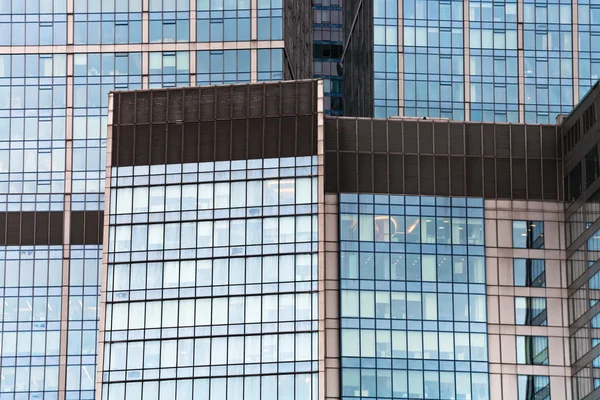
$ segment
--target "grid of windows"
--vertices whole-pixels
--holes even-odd
[[[397,9],[398,5],[396,1],[390,1],[378,0],[374,2],[373,10],[374,16],[374,57],[373,61],[374,73],[374,116],[377,118],[383,118],[391,116],[398,115],[398,28],[397,23],[398,13]]]
[[[573,106],[572,40],[571,0],[560,0],[556,2],[544,1],[524,0],[523,11],[524,47],[525,123],[552,123],[556,115],[570,112]]]
[[[442,117],[457,120],[465,120],[464,89],[464,55],[463,2],[458,0],[443,1],[427,0],[404,0],[404,64],[405,80],[404,84],[405,116],[416,116]]]
[[[152,398],[170,399],[241,398],[260,399],[317,399],[318,344],[317,239],[315,157],[300,158],[241,161],[113,169],[107,276],[106,332],[104,348],[103,398],[110,400]]]
[[[200,42],[219,41],[247,41],[251,39],[250,34],[250,26],[251,4],[250,0],[198,0],[197,9],[197,40]]]
[[[131,44],[142,43],[142,0],[121,1],[117,0],[79,0],[74,2],[74,44]]]
[[[517,50],[518,41],[517,36],[517,1],[494,2],[490,0],[469,1],[470,85],[471,121],[480,121],[518,122],[518,73]]]
[[[225,84],[250,82],[251,60],[250,50],[208,50],[206,51],[197,51],[197,85],[220,84]]]
[[[600,77],[600,3],[595,0],[578,0],[576,3],[578,7],[577,13],[578,19],[578,31],[579,79],[579,94],[581,100],[588,91],[596,82]]]
[[[483,225],[483,201],[479,199],[341,194],[340,199],[341,327],[342,393],[343,397],[412,398],[444,399],[455,398],[488,399],[485,269]]]
[[[61,306],[62,264],[62,246],[50,246],[20,247],[0,247],[0,289],[3,293],[0,314],[1,327],[0,332],[1,345],[0,368],[2,375],[0,382],[0,392],[35,398],[56,399],[58,395],[59,379],[59,357]]]
[[[151,43],[170,42],[189,42],[189,36],[190,32],[189,25],[190,20],[189,5],[189,0],[150,0],[149,5],[150,14],[149,29],[149,39]]]
[[[0,46],[47,45],[65,45],[67,40],[67,9],[65,0],[31,0],[27,1],[19,0],[2,0],[0,4]]]

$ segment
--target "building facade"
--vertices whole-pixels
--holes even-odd
[[[108,93],[112,91],[303,78],[312,78],[312,19],[310,5],[300,1],[110,0],[9,0],[0,2],[0,92],[0,132],[0,257],[1,324],[0,397],[8,399],[95,399],[96,346],[98,330],[102,233],[98,229],[103,223]]]
[[[348,102],[361,102],[359,116],[385,117],[399,115],[473,121],[536,123],[553,123],[557,114],[571,112],[599,77],[596,43],[600,20],[597,3],[593,1],[556,1],[510,0],[499,2],[480,0],[467,2],[413,0],[391,1],[377,0],[367,1],[346,1],[345,31],[347,40],[354,43],[361,53],[369,53],[371,62],[362,57],[344,60],[351,65],[345,65]],[[361,81],[365,63],[369,64],[368,81]],[[371,34],[373,39],[362,42]],[[362,15],[354,19],[356,12]]]
[[[568,250],[580,242],[593,255],[596,222],[589,220],[584,235],[571,240],[566,215],[573,203],[562,201],[576,185],[563,178],[563,148],[569,141],[570,121],[596,121],[578,109],[560,125],[536,125],[460,122],[446,120],[341,118],[324,116],[322,81],[306,81],[113,93],[110,102],[101,286],[98,371],[96,375],[96,396],[103,399],[174,398],[323,399],[401,398],[505,400],[512,399],[593,399],[597,376],[595,339],[595,263],[581,270],[586,278],[574,277],[575,261],[582,257]],[[97,220],[84,221],[80,237],[98,231]],[[571,147],[596,139],[595,133],[581,134]],[[593,169],[592,155],[582,168]]]

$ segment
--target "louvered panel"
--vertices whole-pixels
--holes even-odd
[[[315,126],[315,117],[310,115],[308,116],[301,116],[297,117],[297,125],[296,146],[297,156],[308,156],[316,154],[317,138],[317,134]]]
[[[484,197],[491,198],[496,198],[496,175],[495,160],[492,158],[483,158],[484,188]]]
[[[297,89],[298,84],[288,84],[281,86],[282,95],[281,96],[281,114],[287,116],[294,116],[296,113],[296,107],[298,98]]]
[[[495,156],[495,126],[491,124],[485,124],[482,126],[483,130],[482,134],[483,148],[483,156]]]
[[[247,118],[248,110],[248,86],[232,86],[231,103],[231,108],[232,118],[236,119],[241,118]]]
[[[256,159],[263,158],[263,119],[255,118],[249,119],[248,142],[248,159]]]
[[[404,152],[411,154],[418,154],[418,142],[417,123],[413,121],[403,121],[403,134]]]
[[[337,126],[338,118],[326,118],[324,122],[324,126],[325,132],[324,139],[325,151],[338,151],[337,144],[337,137],[338,133]],[[299,130],[299,134],[303,131]],[[306,134],[305,132],[301,134]]]
[[[215,141],[214,131],[215,127],[214,122],[200,122],[199,149],[199,162],[207,162],[214,161]]]
[[[358,153],[358,186],[359,192],[364,193],[373,193],[373,163],[371,154],[362,154]]]
[[[280,101],[281,103],[280,94],[280,85],[265,85],[265,91],[266,95],[265,100],[265,117],[276,117],[280,115]]]
[[[184,105],[183,90],[173,90],[168,92],[168,121],[173,123],[178,122],[182,122],[184,113]]]
[[[496,158],[496,173],[497,191],[496,193],[499,199],[500,198],[510,199],[512,194],[511,185],[511,180],[510,159],[506,158]]]
[[[525,150],[525,131],[523,125],[511,125],[511,151],[512,157],[524,158],[526,153]]]
[[[134,125],[128,126],[122,126],[118,128],[118,140],[119,142],[117,159],[119,165],[133,165],[133,153],[134,145],[133,141],[134,137]]]
[[[152,94],[152,100],[151,119],[152,123],[165,123],[167,120],[167,91],[153,91]]]
[[[292,116],[290,117],[283,117],[280,119],[281,127],[281,132],[280,157],[295,157],[296,131],[296,118]]]
[[[372,151],[371,138],[371,120],[360,119],[357,121],[358,137],[358,151]]]
[[[482,147],[481,139],[481,135],[482,125],[477,123],[469,123],[465,125],[466,155],[481,155],[482,153],[481,147]]]
[[[226,119],[231,118],[232,114],[232,109],[231,104],[232,100],[231,95],[231,86],[217,86],[216,91],[216,99],[217,103],[216,112],[217,112],[216,119]]]
[[[185,122],[184,125],[183,148],[183,163],[194,163],[198,162],[198,151],[199,137],[198,132],[199,126],[197,122]]]
[[[358,191],[357,166],[356,153],[339,153],[339,191],[342,193],[355,193]]]
[[[388,140],[389,152],[394,153],[402,153],[403,149],[402,138],[403,140],[402,129],[402,121],[388,120],[387,124],[388,128]]]
[[[279,118],[265,118],[264,133],[264,158],[275,158],[279,157],[279,139],[280,133]]]
[[[449,157],[445,156],[435,156],[435,191],[436,195],[441,196],[450,196],[449,179],[449,174],[450,170],[449,165]]]
[[[215,144],[215,154],[216,158],[215,161],[226,161],[231,159],[230,149],[231,121],[227,120],[223,121],[216,121],[216,130],[215,135],[216,139]]]
[[[136,96],[135,92],[123,92],[120,96],[120,100],[119,105],[121,113],[119,113],[120,119],[118,122],[121,125],[133,124],[136,113],[136,107],[135,96]]]
[[[512,193],[513,199],[527,199],[527,187],[526,189],[527,180],[526,182],[527,177],[526,164],[525,159],[519,158],[512,158]]]
[[[151,105],[151,92],[137,92],[136,94],[135,117],[136,119],[135,124],[145,124],[150,123],[150,119],[151,111],[150,107]]]
[[[200,93],[198,88],[186,88],[184,96],[184,121],[194,122],[198,121],[199,113],[199,95]]]
[[[200,121],[210,121],[214,120],[216,116],[215,113],[215,87],[203,87],[200,91]]]
[[[325,191],[329,193],[338,193],[338,152],[331,151],[326,153],[325,160]]]
[[[339,147],[340,151],[356,151],[357,147],[356,128],[356,119],[340,119],[338,122],[339,132],[338,130],[339,138]]]
[[[556,160],[543,160],[542,164],[543,168],[543,195],[545,200],[562,200],[562,195],[558,196],[562,192],[558,186],[557,172],[558,166]]]
[[[466,157],[466,195],[472,197],[483,197],[483,188],[482,173],[483,167],[482,163],[483,159],[480,157]]]
[[[419,146],[419,154],[433,154],[433,122],[421,122],[417,125],[419,125],[419,134],[418,138]]]
[[[306,115],[317,112],[315,97],[316,99],[316,82],[310,82],[298,82],[298,95],[297,100],[298,104],[297,107],[299,115]]]
[[[166,125],[161,124],[152,125],[151,136],[150,157],[150,161],[151,165],[156,165],[165,164],[166,160],[165,156],[166,150],[166,144],[167,138]]]
[[[434,160],[433,156],[420,155],[419,160],[419,164],[420,194],[425,195],[435,195],[434,184]]]
[[[231,143],[232,153],[232,160],[241,160],[246,159],[246,128],[247,120],[233,120],[232,123]]]
[[[448,137],[449,123],[441,122],[443,123],[435,123],[434,128],[435,154],[443,154],[441,155],[449,154],[449,146]]]
[[[527,158],[541,158],[541,134],[539,126],[528,126],[526,129],[527,156]]]
[[[135,142],[134,165],[149,165],[150,157],[150,133],[151,125],[135,125]]]
[[[373,171],[373,187],[375,193],[388,193],[388,178],[389,174],[388,167],[388,158],[386,154],[374,154],[373,159],[374,164]]]
[[[404,166],[405,174],[405,178],[404,183],[406,194],[419,194],[419,179],[418,175],[419,171],[419,163],[418,156],[414,155],[405,155],[404,158],[405,165]]]
[[[450,154],[453,155],[464,155],[464,141],[463,124],[459,123],[451,122],[449,125],[449,132]]]
[[[264,86],[260,85],[249,85],[249,96],[248,100],[249,110],[249,117],[264,117],[264,111]]]
[[[389,187],[390,193],[403,194],[405,193],[404,188],[404,164],[403,155],[391,154],[389,156]]]
[[[117,125],[119,124],[120,112],[120,93],[118,92],[114,92],[113,95],[113,106],[112,121],[108,121],[108,123],[113,125]]]
[[[496,138],[495,143],[496,141],[496,157],[510,157],[510,130],[509,125],[497,125],[495,131]]]
[[[548,158],[553,158],[557,156],[561,157],[561,154],[557,152],[557,133],[555,127],[548,127],[544,126],[542,129],[542,153],[543,157]]]
[[[385,120],[372,120],[372,134],[373,150],[374,152],[383,153],[387,152],[387,129]]]
[[[181,164],[183,159],[182,154],[183,131],[182,133],[183,123],[169,123],[168,126],[167,158],[167,164]]]
[[[543,184],[541,170],[541,160],[535,159],[527,159],[527,185],[528,199],[543,199]]]
[[[465,186],[464,179],[465,181],[464,159],[463,157],[450,157],[450,182],[451,196],[465,196]]]

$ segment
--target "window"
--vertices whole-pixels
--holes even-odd
[[[517,248],[540,249],[544,248],[544,226],[543,222],[537,221],[513,221],[513,247]]]
[[[548,365],[548,338],[540,336],[516,336],[517,359],[517,363],[521,364]]]
[[[517,325],[546,326],[547,324],[546,298],[524,297],[515,297],[515,319]]]
[[[514,259],[513,265],[514,265],[514,286],[537,287],[545,287],[546,276],[545,275],[545,261],[540,259]]]
[[[550,382],[548,376],[518,375],[518,400],[550,400]]]

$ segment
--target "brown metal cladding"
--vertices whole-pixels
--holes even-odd
[[[151,165],[302,156],[316,155],[317,147],[316,133],[317,113],[316,95],[317,85],[315,80],[287,82],[273,82],[260,84],[168,89],[114,93],[112,166]]]
[[[327,117],[325,121],[325,159],[326,193],[347,192],[479,197],[505,199],[544,200],[561,200],[561,189],[562,179],[560,175],[562,160],[559,151],[559,129],[553,126],[477,123],[436,120],[399,119],[376,120],[336,117]]]

